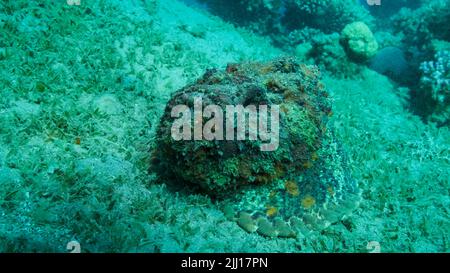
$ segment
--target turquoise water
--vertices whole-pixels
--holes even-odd
[[[358,1],[342,0],[323,1],[319,0],[193,0],[27,1],[17,0],[0,2],[0,252],[7,252],[444,252],[449,252],[450,102],[450,10],[449,1],[435,0]],[[231,94],[245,97],[242,103],[257,102],[280,106],[281,124],[280,147],[289,142],[289,147],[269,155],[251,153],[252,143],[235,147],[217,142],[176,142],[164,139],[163,128],[179,90],[188,94],[207,93],[213,103],[231,100]]]

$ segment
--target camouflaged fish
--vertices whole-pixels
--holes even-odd
[[[266,63],[229,64],[225,70],[210,69],[197,81],[174,93],[167,105],[158,127],[156,145],[152,152],[152,170],[156,171],[162,180],[172,181],[211,196],[223,210],[226,216],[248,232],[255,232],[268,237],[295,237],[300,233],[305,234],[312,230],[320,230],[350,214],[359,205],[360,193],[356,183],[350,175],[345,154],[327,123],[332,113],[330,101],[328,94],[320,80],[318,67],[301,64],[292,58],[282,58]],[[174,120],[172,109],[178,105],[187,105],[193,115],[195,99],[200,97],[203,107],[212,104],[226,108],[227,105],[256,105],[279,106],[279,142],[276,150],[265,151],[260,147],[265,144],[261,139],[254,140],[174,140],[172,133]],[[204,116],[202,122],[208,122]],[[248,128],[246,132],[250,133],[252,129]]]

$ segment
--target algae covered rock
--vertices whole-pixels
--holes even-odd
[[[197,81],[174,93],[167,105],[159,125],[155,147],[152,151],[152,168],[159,176],[161,180],[185,186],[213,197],[229,218],[237,221],[240,226],[249,232],[256,232],[271,237],[281,236],[291,237],[310,228],[321,229],[352,211],[359,199],[358,189],[355,182],[350,176],[344,154],[327,122],[332,113],[330,101],[323,85],[317,67],[300,64],[294,59],[284,58],[265,63],[229,64],[225,70],[210,69]],[[244,108],[243,112],[236,111],[240,107]],[[242,129],[240,121],[245,121]]]
[[[340,44],[340,39],[339,34],[335,33],[329,35],[325,34],[317,34],[310,40],[311,48],[307,54],[307,57],[311,58],[314,63],[335,77],[352,78],[359,76],[363,67],[358,63],[356,63],[348,57],[346,52]]]
[[[374,56],[378,49],[378,44],[373,34],[367,25],[363,22],[353,22],[355,23],[348,24],[343,30],[341,34],[340,41],[347,53],[350,58],[356,61],[365,61]]]
[[[328,34],[342,30],[349,23],[357,21],[363,21],[369,24],[372,24],[373,19],[369,12],[362,6],[354,3],[354,1],[342,0],[293,0],[289,1],[284,1],[286,10],[281,22],[289,29],[300,29],[306,26],[309,27],[321,30],[321,32]]]

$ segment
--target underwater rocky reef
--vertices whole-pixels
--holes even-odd
[[[332,0],[122,0],[68,1],[48,0],[38,1],[0,1],[0,230],[0,252],[66,252],[75,241],[84,252],[370,252],[369,242],[378,242],[381,252],[449,252],[450,136],[449,48],[450,3],[445,0],[413,0],[381,1],[381,5],[370,5],[368,1]],[[170,111],[177,105],[195,106],[195,97],[201,97],[204,104],[227,105],[266,105],[270,110],[279,106],[279,143],[274,151],[262,151],[261,147],[271,141],[239,141],[173,140],[171,127],[175,118]],[[215,133],[216,125],[208,128]]]
[[[360,69],[351,62],[348,62],[348,58],[355,60],[355,55],[345,44],[337,45],[337,39],[355,39],[354,45],[367,51],[367,58],[360,59],[359,63],[366,61],[372,69],[386,75],[401,86],[409,89],[410,102],[409,109],[426,120],[438,122],[439,126],[448,123],[448,115],[436,101],[420,80],[422,76],[421,63],[432,61],[436,53],[449,50],[450,31],[448,27],[450,14],[449,1],[441,0],[405,0],[391,1],[377,5],[362,0],[358,1],[338,0],[329,1],[315,0],[256,0],[250,1],[232,0],[198,0],[207,5],[212,12],[238,25],[247,27],[256,32],[271,37],[275,45],[295,54],[302,59],[321,66],[325,70],[344,77],[358,77]],[[443,93],[448,93],[448,87],[443,87]],[[345,49],[347,55],[343,54],[341,46]],[[230,13],[240,18],[230,17]],[[353,25],[353,31],[348,30]],[[273,27],[268,29],[267,24]],[[374,66],[369,64],[375,62]],[[239,9],[239,13],[234,9]]]

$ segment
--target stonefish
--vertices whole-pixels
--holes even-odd
[[[325,88],[320,79],[318,67],[301,64],[292,58],[283,58],[265,63],[230,64],[223,70],[211,69],[195,82],[174,93],[168,103],[160,121],[152,154],[151,170],[156,172],[161,180],[186,187],[191,191],[201,192],[211,197],[223,211],[226,216],[248,232],[255,232],[268,237],[294,237],[301,233],[305,234],[312,230],[320,230],[350,214],[359,205],[360,193],[356,181],[351,177],[347,159],[328,122],[332,114],[331,101]],[[223,110],[222,116],[229,114],[229,105],[277,107],[278,111],[278,141],[276,149],[268,150],[260,149],[268,143],[260,139],[198,138],[174,139],[174,124],[181,115],[174,116],[173,109],[181,104],[185,106],[185,121],[204,124],[218,116],[217,112],[196,118],[195,105],[199,100],[203,109],[210,105],[220,106]],[[242,119],[258,118],[258,126],[246,126],[245,135],[257,135],[263,116],[261,112],[247,111]],[[236,122],[230,127],[225,123],[215,123],[209,129],[214,133],[237,128]],[[194,126],[186,133],[189,137],[195,135]],[[276,126],[267,121],[265,125],[274,130]]]

